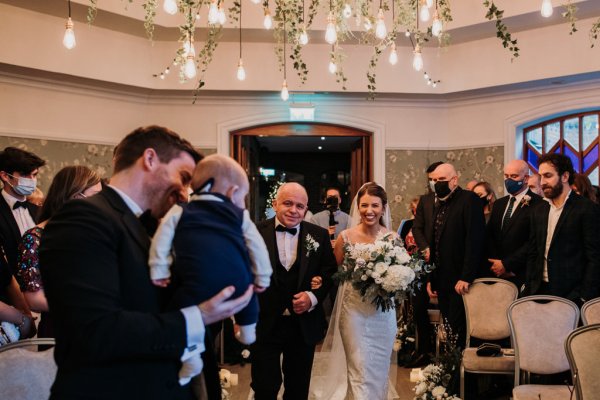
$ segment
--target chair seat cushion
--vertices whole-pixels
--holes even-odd
[[[540,398],[544,400],[568,400],[572,397],[569,388],[565,385],[521,385],[513,388],[513,400],[539,400]]]
[[[497,372],[513,373],[515,369],[515,356],[509,356],[483,357],[476,355],[477,348],[466,348],[463,353],[463,365],[466,371]]]

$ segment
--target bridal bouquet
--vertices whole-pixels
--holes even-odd
[[[421,278],[433,269],[417,256],[410,256],[402,245],[401,241],[393,232],[387,232],[377,237],[374,243],[344,243],[344,250],[345,257],[339,271],[333,276],[340,281],[350,281],[353,287],[359,291],[364,301],[371,301],[379,310],[388,311],[394,308],[394,301],[399,302],[406,298],[406,292],[412,293],[415,287],[422,285]]]

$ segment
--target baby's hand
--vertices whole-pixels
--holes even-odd
[[[255,284],[254,287],[254,292],[257,293],[262,293],[268,288],[260,286],[259,286]]]
[[[314,276],[311,280],[311,288],[312,290],[319,289],[322,285],[322,278],[319,276]]]
[[[165,278],[163,279],[153,279],[152,282],[154,285],[159,287],[163,287],[163,288],[168,286],[170,282],[170,280],[169,278]]]

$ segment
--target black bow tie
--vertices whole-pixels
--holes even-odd
[[[287,232],[293,235],[295,235],[297,231],[297,228],[288,228],[283,225],[277,225],[275,229],[279,232]]]
[[[13,210],[15,210],[19,208],[20,207],[27,209],[25,201],[17,201],[13,206]]]

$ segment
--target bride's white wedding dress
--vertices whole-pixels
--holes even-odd
[[[385,312],[376,309],[374,304],[363,301],[361,295],[348,281],[339,287],[329,329],[321,352],[316,352],[311,381],[311,399],[322,400],[384,400],[398,397],[389,378],[393,346],[397,328],[395,310]]]

